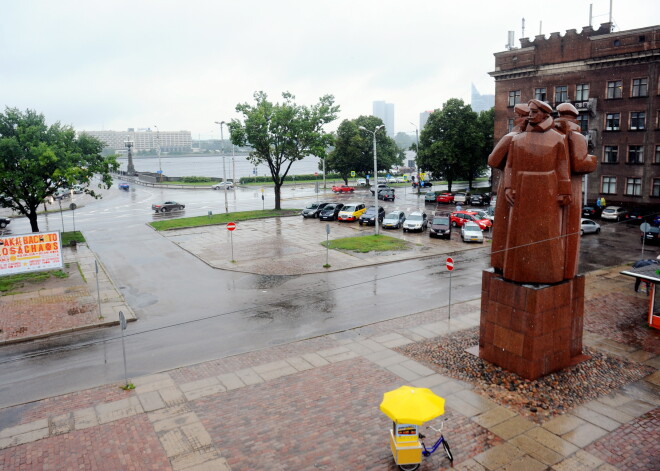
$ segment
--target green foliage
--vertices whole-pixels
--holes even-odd
[[[44,116],[29,109],[23,112],[15,108],[7,108],[0,116],[0,187],[7,198],[0,201],[0,206],[9,208],[28,217],[33,232],[39,232],[37,220],[37,208],[45,199],[54,195],[58,189],[69,188],[75,184],[80,184],[85,187],[85,192],[96,198],[100,198],[89,185],[96,174],[100,179],[99,188],[109,188],[112,184],[111,171],[116,170],[119,166],[114,156],[104,157],[101,154],[104,144],[96,138],[83,134],[76,136],[75,130],[70,126],[62,125],[58,122],[50,126],[46,125]]]
[[[214,183],[216,180],[210,177],[200,176],[186,176],[181,179],[180,182],[187,183]]]
[[[301,210],[299,209],[291,209],[281,210],[273,209],[271,210],[259,210],[227,213],[213,214],[210,216],[203,216],[157,221],[149,223],[154,229],[159,231],[171,229],[186,228],[221,224],[225,224],[229,222],[234,222],[272,217],[290,216],[299,215]]]
[[[374,251],[394,251],[407,250],[411,247],[409,243],[401,239],[383,235],[368,235],[331,240],[326,243],[325,241],[320,244],[331,249],[336,249],[347,250],[355,252],[364,253]]]
[[[340,124],[335,141],[335,147],[326,160],[326,170],[338,172],[346,184],[352,170],[358,175],[365,177],[368,173],[373,177],[374,160],[373,147],[373,133],[361,130],[360,125],[371,132],[383,124],[382,119],[372,116],[361,116],[353,120],[345,120]],[[384,128],[376,132],[376,139],[377,169],[386,171],[394,166],[403,164],[403,151],[397,146],[395,141],[386,135]]]
[[[56,270],[52,271],[29,272],[12,275],[9,275],[0,277],[0,292],[4,295],[14,293],[16,289],[21,288],[27,284],[40,282],[46,280],[52,276],[59,278],[64,278],[69,277],[67,273],[61,270]]]
[[[309,107],[297,105],[294,101],[295,97],[287,92],[282,93],[283,103],[271,103],[264,92],[254,92],[255,105],[245,103],[236,105],[236,111],[244,115],[244,124],[234,118],[229,126],[232,144],[239,146],[250,145],[253,149],[247,159],[254,165],[264,163],[268,165],[275,188],[275,209],[280,209],[280,188],[293,162],[300,160],[309,155],[324,157],[327,148],[332,142],[332,134],[323,132],[323,126],[335,119],[340,106],[334,105],[334,97],[330,95],[322,96],[316,105]]]
[[[459,178],[467,180],[471,186],[473,180],[485,169],[487,161],[487,153],[484,158],[485,136],[481,127],[487,121],[486,117],[480,122],[478,114],[472,111],[471,107],[459,99],[450,99],[443,105],[442,109],[434,111],[430,116],[420,136],[418,166],[425,171],[431,171],[436,178],[444,178],[448,183],[448,188],[451,192],[452,183]]]

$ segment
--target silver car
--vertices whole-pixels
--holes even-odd
[[[428,221],[426,213],[418,211],[412,213],[408,216],[403,224],[403,232],[412,231],[418,231],[422,232],[425,231],[428,225]]]
[[[592,233],[598,234],[600,231],[600,225],[590,219],[582,218],[581,221],[581,235]]]
[[[479,225],[474,222],[468,221],[461,228],[461,237],[464,242],[476,242],[483,243],[484,241],[483,233]]]
[[[406,219],[405,215],[403,211],[393,211],[386,215],[382,223],[382,228],[390,228],[397,229],[401,228]]]

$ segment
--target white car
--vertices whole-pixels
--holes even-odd
[[[461,237],[464,242],[476,242],[483,243],[484,241],[483,233],[479,225],[473,222],[466,222],[461,228]]]
[[[212,187],[213,190],[220,190],[225,189],[230,190],[234,189],[234,186],[232,182],[219,182],[221,183],[214,184]]]
[[[406,181],[407,180],[403,177],[396,177],[395,180],[396,183],[405,183]]]
[[[628,214],[627,210],[621,207],[617,206],[607,206],[601,214],[601,219],[606,219],[619,221],[627,218]]]
[[[590,219],[582,218],[581,221],[581,232],[580,230],[581,235],[592,233],[598,234],[600,231],[600,225]]]
[[[367,180],[365,179],[358,179],[357,182],[357,186],[367,186]]]
[[[419,231],[421,232],[425,231],[428,225],[428,221],[426,213],[417,211],[410,214],[406,219],[403,224],[403,232],[412,231]]]

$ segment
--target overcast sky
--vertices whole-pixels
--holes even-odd
[[[441,0],[186,0],[24,0],[4,2],[0,17],[0,105],[43,112],[49,123],[59,121],[81,130],[142,128],[158,126],[161,131],[189,129],[195,138],[218,138],[220,133],[214,122],[240,117],[235,111],[236,103],[251,102],[254,91],[263,90],[276,102],[284,90],[295,94],[297,103],[311,106],[323,94],[332,94],[341,108],[339,119],[327,129],[335,130],[341,120],[371,113],[374,99],[395,104],[395,131],[414,132],[421,111],[439,108],[447,99],[457,97],[469,103],[472,82],[482,94],[494,94],[494,82],[488,74],[494,67],[493,53],[505,50],[508,30],[515,31],[515,45],[519,45],[525,18],[525,36],[533,39],[541,31],[545,35],[574,28],[579,32],[589,21],[589,5],[593,3],[594,27],[608,20],[610,0],[497,1]],[[614,0],[612,14],[616,32],[660,24],[660,0]]]

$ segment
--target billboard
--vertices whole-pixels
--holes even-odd
[[[0,237],[0,276],[34,271],[59,269],[63,267],[61,236],[59,231],[52,232],[33,233],[21,235],[5,236]]]

